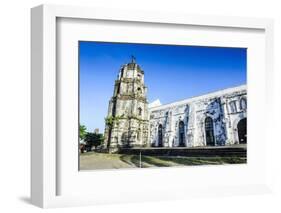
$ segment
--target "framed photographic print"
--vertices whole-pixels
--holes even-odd
[[[270,117],[263,112],[270,110],[272,99],[270,95],[273,75],[272,50],[273,45],[272,32],[273,25],[271,20],[265,19],[206,16],[198,16],[182,14],[165,14],[135,11],[101,10],[101,9],[44,5],[32,9],[32,182],[31,197],[34,204],[43,207],[66,206],[173,199],[204,196],[263,193],[270,191],[270,173],[268,162],[268,153],[265,148],[270,142]]]
[[[80,170],[136,168],[181,166],[246,163],[247,159],[247,98],[246,75],[247,49],[235,47],[214,47],[171,45],[79,41],[79,90],[80,159]],[[126,61],[121,66],[120,70],[116,71],[121,61]],[[141,59],[129,55],[133,53]],[[145,72],[140,64],[146,67]]]

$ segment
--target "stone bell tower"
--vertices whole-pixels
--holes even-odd
[[[148,145],[148,130],[149,126],[148,113],[148,104],[146,96],[147,89],[144,83],[144,72],[136,62],[135,58],[132,56],[131,62],[122,66],[120,70],[117,78],[115,81],[113,97],[109,100],[108,114],[105,120],[106,124],[105,133],[105,143],[110,152],[115,152],[122,148],[139,147],[143,147]]]

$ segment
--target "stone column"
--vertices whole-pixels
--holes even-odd
[[[234,143],[233,138],[232,129],[231,127],[232,123],[231,125],[231,120],[229,114],[227,104],[228,106],[228,104],[227,100],[223,100],[225,101],[221,104],[223,104],[223,108],[224,112],[223,111],[224,119],[223,119],[225,124],[226,130],[225,128],[226,132],[226,141],[225,145],[230,145]]]

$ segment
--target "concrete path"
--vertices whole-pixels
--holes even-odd
[[[88,152],[90,153],[84,153],[80,155],[80,170],[86,170],[105,169],[110,169],[129,168],[135,168],[137,167],[133,164],[130,164],[121,160],[120,157],[120,155],[107,155],[100,153]]]

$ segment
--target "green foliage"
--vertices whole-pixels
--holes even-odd
[[[127,118],[123,115],[119,116],[109,116],[105,118],[105,124],[109,127],[113,127],[114,124],[117,124],[118,125],[121,119],[124,119]],[[136,116],[129,116],[128,119],[134,119],[139,121],[140,122],[145,121],[140,118]]]
[[[105,118],[105,124],[110,127],[112,127],[114,122],[114,120],[112,116],[109,116]]]
[[[84,140],[85,138],[86,132],[87,134],[86,130],[86,126],[80,124],[79,127],[79,136],[80,140]]]
[[[118,125],[120,120],[125,118],[124,115],[120,115],[122,116],[109,116],[105,118],[105,122],[107,126],[111,127],[116,123]]]
[[[96,147],[102,144],[104,140],[104,138],[103,134],[95,133],[87,132],[85,136],[85,142],[88,143],[86,144],[90,146],[94,146]]]

